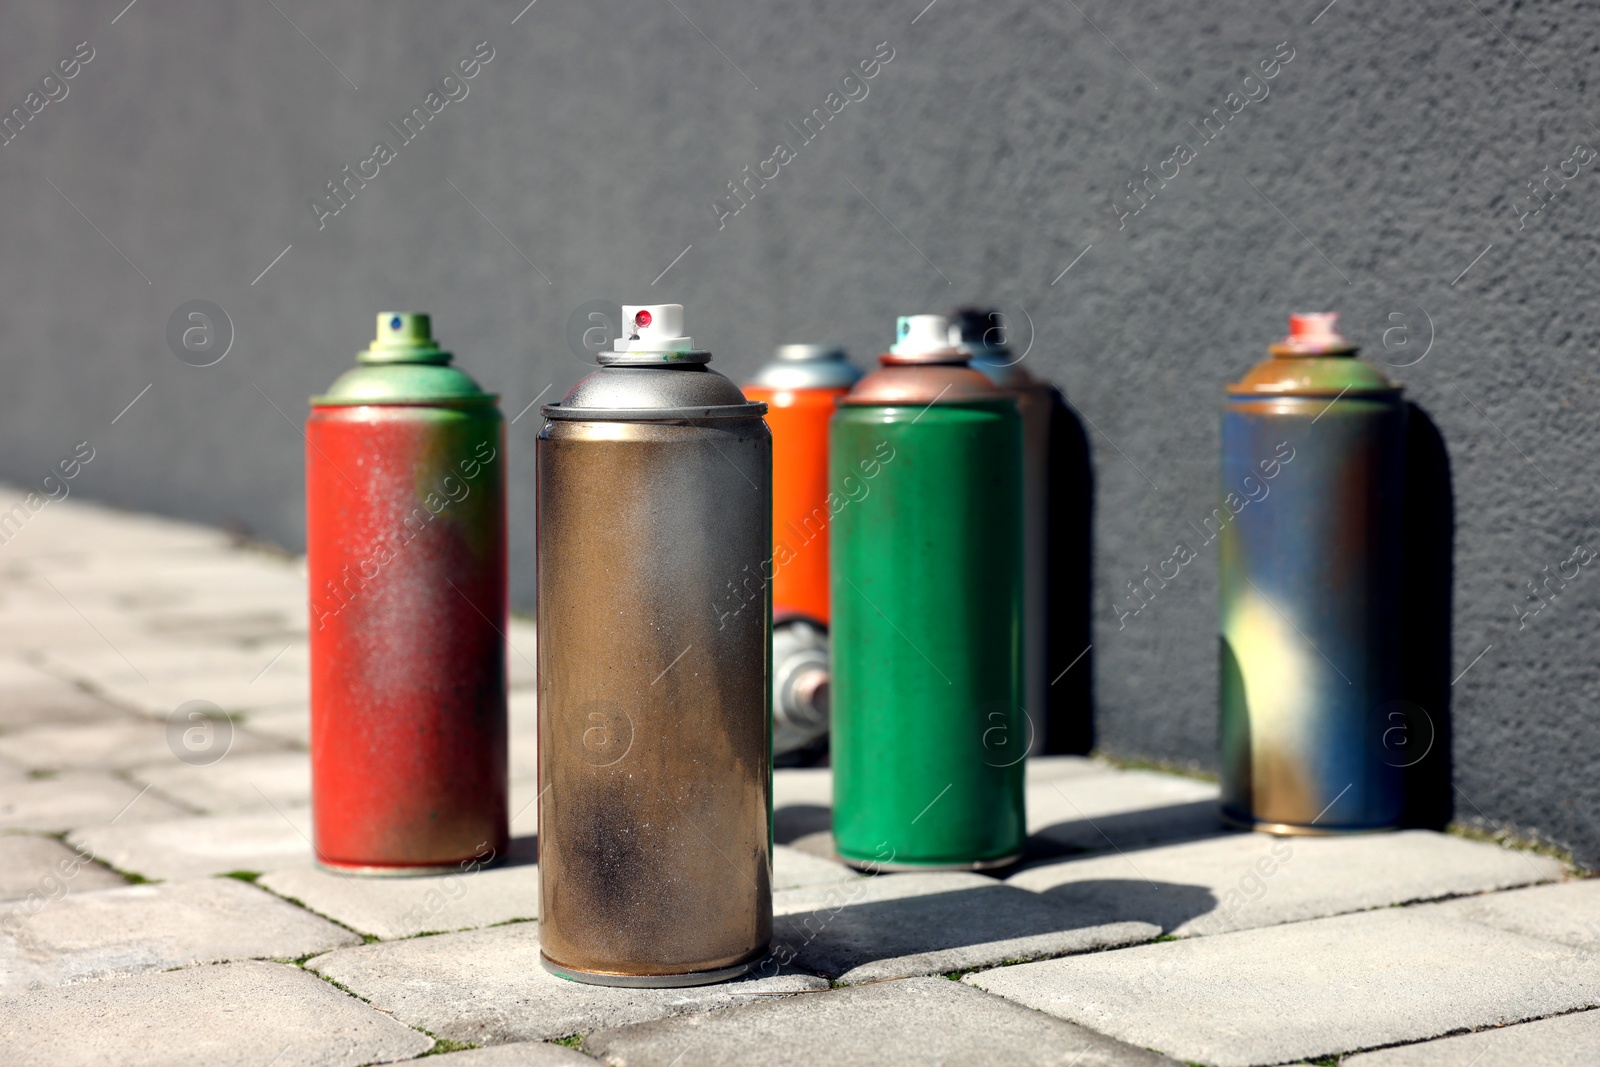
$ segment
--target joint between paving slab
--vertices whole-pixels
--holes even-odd
[[[211,816],[219,813],[204,809],[166,792],[149,782],[141,782],[131,777],[131,768],[113,768],[105,772],[110,778],[140,790],[140,795],[135,797],[128,805],[130,809],[145,793],[153,794],[156,798],[192,815],[199,817]],[[61,769],[51,769],[49,773],[53,777]],[[118,818],[129,809],[124,807]],[[86,830],[91,827],[81,827]]]
[[[305,968],[303,962],[297,965],[307,973],[312,974],[344,993],[372,1007],[371,1001],[367,998],[362,996],[333,978],[319,972]],[[393,1015],[391,1010],[373,1008],[387,1015]],[[308,959],[327,954],[326,952],[312,953]]]
[[[380,938],[355,929],[340,920],[316,910],[297,898],[277,893],[267,886],[256,886],[275,898],[298,907],[307,912],[348,931],[353,935],[362,938],[363,944],[373,944],[379,942]],[[315,952],[295,962],[297,966],[303,966],[304,961],[326,952]],[[235,877],[240,874],[248,874],[252,872],[232,872],[218,877]],[[247,879],[253,884],[257,884],[254,879]],[[257,871],[255,878],[263,876]]]
[[[442,1038],[421,1026],[413,1026],[412,1029],[419,1031],[434,1040],[434,1046],[422,1055],[419,1059],[431,1056],[476,1049],[484,1047],[474,1043],[454,1040],[449,1038]]]
[[[1449,835],[1480,842],[1494,844],[1512,851],[1527,852],[1554,859],[1563,864],[1569,875],[1584,878],[1600,875],[1600,869],[1587,866],[1576,859],[1571,851],[1545,839],[1535,832],[1520,832],[1515,828],[1503,824],[1498,826],[1481,819],[1471,818],[1454,820],[1443,831]]]
[[[1206,770],[1196,761],[1178,762],[1165,760],[1118,756],[1108,751],[1097,749],[1091,754],[1091,758],[1118,770],[1139,770],[1161,773],[1216,784],[1219,780],[1217,773]]]
[[[1347,1058],[1390,1049],[1423,1046],[1451,1038],[1469,1035],[1501,1032],[1517,1026],[1592,1012],[1600,1011],[1600,1006],[1580,1006],[1568,1010],[1524,1017],[1493,1025],[1475,1028],[1467,1027],[1459,1028],[1418,1040],[1397,1042],[1354,1049],[1337,1054],[1315,1058],[1305,1058],[1303,1062],[1318,1067],[1335,1067]]]

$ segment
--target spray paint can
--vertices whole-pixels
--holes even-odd
[[[311,606],[311,755],[315,852],[323,867],[368,874],[430,874],[503,853],[507,842],[507,733],[505,639],[507,583],[502,416],[495,395],[486,393],[435,344],[425,314],[385,312],[377,316],[377,338],[323,396],[314,397],[307,425],[307,553]]]
[[[821,751],[827,734],[829,677],[826,632],[829,615],[828,425],[838,401],[861,376],[838,345],[785,344],[743,389],[748,399],[767,403],[773,450],[773,751],[778,762],[803,762]]]
[[[951,340],[969,354],[971,366],[1014,395],[1022,422],[1023,539],[1023,703],[1027,712],[1029,733],[1028,752],[1036,754],[1048,751],[1051,694],[1046,657],[1049,627],[1047,609],[1049,549],[1047,527],[1050,506],[1052,417],[1056,400],[1054,388],[1027,371],[1008,347],[1005,325],[998,311],[964,307],[953,314]]]
[[[1223,500],[1206,525],[1220,525],[1221,719],[1222,810],[1225,821],[1277,833],[1318,834],[1392,829],[1401,819],[1403,797],[1400,759],[1386,759],[1386,716],[1395,709],[1399,683],[1398,632],[1406,418],[1400,390],[1375,367],[1354,358],[1357,348],[1338,334],[1334,314],[1291,315],[1289,337],[1269,349],[1272,356],[1229,387],[1222,431]]]
[[[895,345],[843,400],[833,419],[830,443],[832,546],[834,836],[839,856],[856,865],[896,869],[970,869],[1004,865],[1020,856],[1025,836],[1023,773],[1027,727],[1021,703],[1022,611],[1022,431],[1014,397],[968,366],[966,354],[951,346],[944,316],[901,317]]]
[[[679,986],[719,981],[742,973],[766,953],[771,936],[770,605],[771,440],[759,402],[750,402],[684,334],[682,305],[623,307],[623,335],[599,359],[601,367],[543,413],[547,421],[538,439],[538,690],[541,961],[548,970],[576,981],[622,986]]]

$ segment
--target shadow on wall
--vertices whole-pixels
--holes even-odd
[[[1049,754],[1087,755],[1094,746],[1093,685],[1094,655],[1091,648],[1090,604],[1094,486],[1087,434],[1080,420],[1058,389],[1053,394],[1051,426],[1049,512],[1047,518],[1047,639],[1046,658],[1050,687],[1045,751]]]
[[[1440,429],[1420,406],[1408,402],[1406,515],[1401,598],[1401,659],[1400,698],[1410,706],[1403,746],[1406,802],[1403,822],[1406,826],[1442,829],[1453,816],[1451,678],[1454,536],[1454,506],[1449,457]]]

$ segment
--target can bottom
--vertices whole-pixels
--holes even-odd
[[[996,858],[962,862],[932,861],[885,861],[874,859],[857,859],[840,854],[839,859],[847,865],[858,870],[911,872],[916,871],[964,871],[987,870],[1008,866],[1020,860],[1025,853],[1021,850]]]
[[[540,963],[549,972],[565,980],[594,985],[636,988],[666,988],[705,985],[726,981],[746,974],[757,961],[753,960],[714,970],[663,975],[632,975],[590,971],[567,967],[554,963],[541,952]]]
[[[1220,809],[1220,820],[1230,828],[1266,833],[1277,836],[1348,836],[1392,832],[1402,828],[1397,824],[1382,824],[1366,827],[1326,827],[1269,821],[1235,814],[1225,809]]]
[[[314,862],[318,868],[335,874],[377,878],[402,878],[464,873],[463,864],[471,864],[475,857],[466,857],[463,861],[431,865],[370,865],[333,863],[319,858]],[[492,866],[492,863],[481,863],[480,866]]]

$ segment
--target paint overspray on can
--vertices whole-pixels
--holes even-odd
[[[1389,829],[1401,822],[1403,798],[1401,761],[1386,754],[1387,714],[1396,707],[1400,673],[1398,662],[1406,417],[1400,389],[1374,366],[1354,358],[1357,348],[1338,334],[1334,314],[1292,314],[1289,337],[1270,348],[1271,357],[1230,386],[1222,430],[1222,503],[1207,524],[1220,520],[1221,724],[1222,812],[1229,823],[1276,833],[1319,834]]]
[[[558,975],[592,984],[679,987],[741,975],[766,953],[771,938],[770,583],[771,442],[762,403],[750,402],[685,335],[682,306],[624,306],[622,334],[594,372],[543,413],[547,421],[538,438],[538,721],[541,963]],[[726,589],[755,575],[750,598],[727,597]]]
[[[1023,779],[1028,727],[1021,703],[1022,623],[1022,430],[1014,397],[968,366],[966,354],[949,343],[948,321],[941,315],[901,317],[894,346],[842,401],[833,419],[830,446],[830,501],[838,501],[832,524],[834,835],[838,854],[849,863],[874,869],[972,869],[1005,865],[1020,856],[1025,838]]]
[[[499,857],[507,845],[506,550],[502,416],[495,396],[484,392],[433,340],[428,315],[387,311],[377,316],[377,338],[323,396],[314,397],[307,425],[307,553],[311,606],[311,761],[315,852],[320,865],[346,872],[385,874],[438,873]]]
[[[825,751],[828,726],[829,672],[826,634],[829,615],[828,425],[838,401],[861,376],[840,346],[815,344],[786,344],[743,388],[748,399],[767,403],[773,450],[773,753],[777,765],[810,763]]]
[[[1048,593],[1049,588],[1047,524],[1050,510],[1052,417],[1056,406],[1056,389],[1025,369],[1007,342],[1007,327],[997,310],[963,307],[952,315],[951,341],[968,353],[971,366],[1014,395],[1022,422],[1023,448],[1023,702],[1028,718],[1030,755],[1050,751],[1051,696],[1046,653],[1049,638]]]

